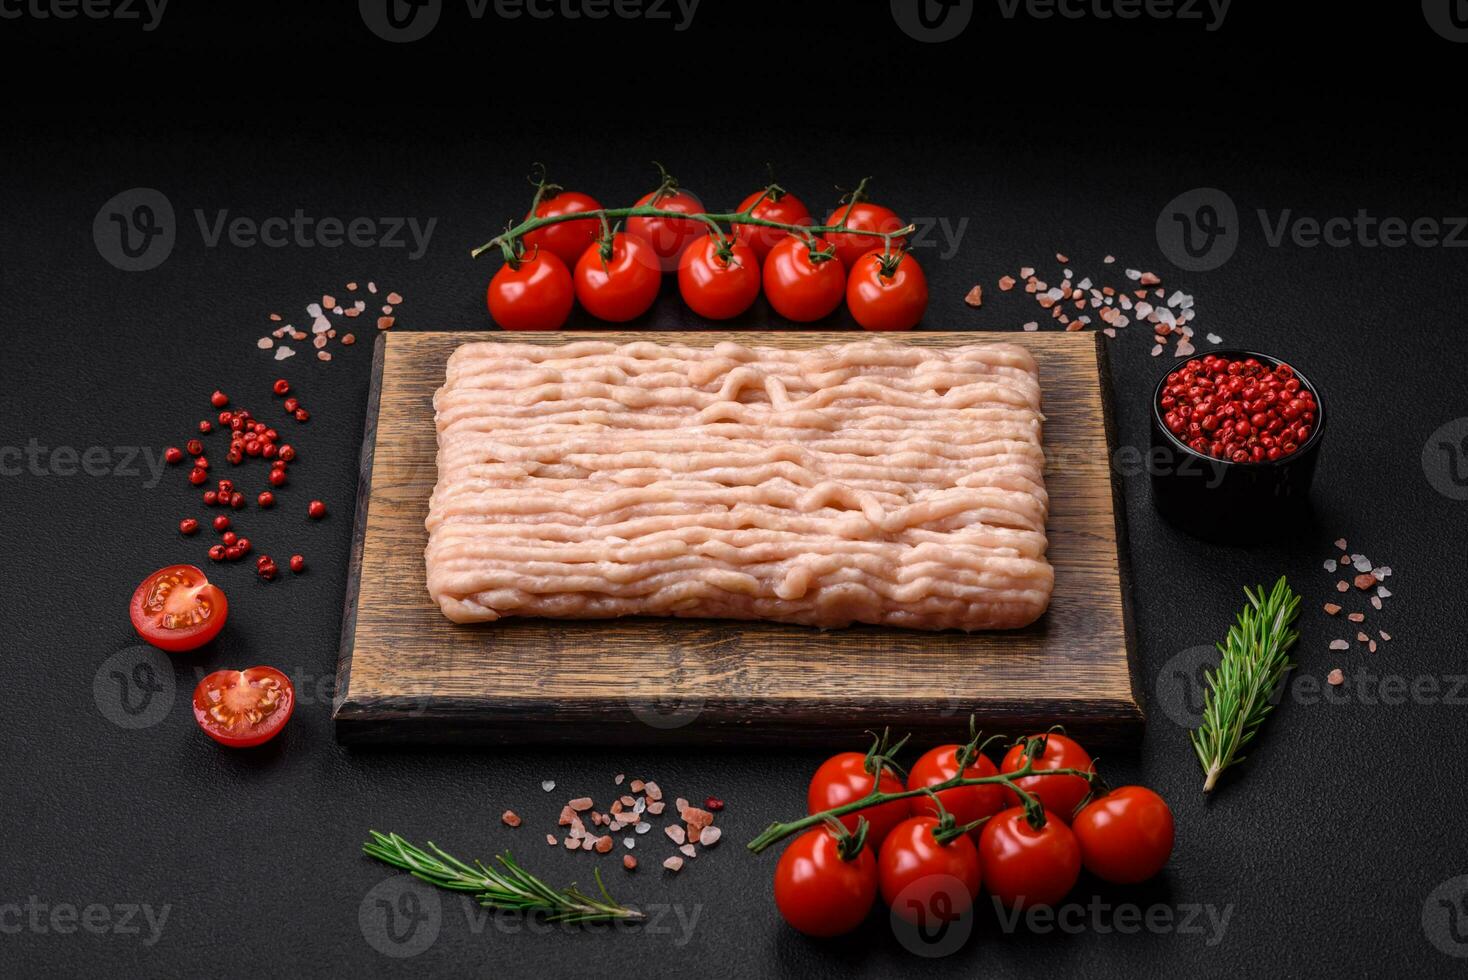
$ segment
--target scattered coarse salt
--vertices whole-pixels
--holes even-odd
[[[588,797],[584,797],[569,800],[567,805],[572,811],[583,812],[591,809],[593,805],[593,800]]]
[[[1349,621],[1359,623],[1364,621],[1365,617],[1363,613],[1350,613],[1347,617]]]
[[[644,784],[644,793],[649,801],[661,801],[663,795],[661,789],[656,782],[649,781]]]
[[[268,336],[263,336],[257,342],[257,348],[264,350],[274,347],[274,339]]]
[[[557,838],[552,834],[545,834],[547,845],[555,846],[558,842]]]
[[[639,835],[650,832],[651,828],[651,823],[639,823],[635,828],[635,833]]]
[[[612,836],[604,835],[597,838],[594,845],[594,850],[598,853],[604,854],[610,852],[614,846],[614,842]]]
[[[1357,642],[1368,642],[1370,638],[1363,632],[1359,631],[1356,638]]]
[[[623,856],[623,865],[626,870],[631,871],[635,870],[638,865],[637,859],[632,855],[628,854]]]
[[[505,810],[501,818],[504,824],[512,828],[516,828],[520,826],[522,822],[521,818],[512,810]]]
[[[1374,654],[1377,650],[1377,643],[1374,639],[1368,641],[1368,651]]]
[[[974,285],[968,292],[964,298],[964,302],[971,307],[978,308],[982,306],[983,296],[982,285]]]
[[[369,293],[376,294],[377,292],[377,288],[375,282],[369,281],[367,286]]]
[[[1031,321],[1023,324],[1023,330],[1027,332],[1032,332],[1037,331],[1039,326],[1038,322]]]
[[[1013,289],[1017,281],[1011,276],[1006,275],[999,278],[998,284],[1001,291],[1007,292]]]
[[[623,838],[622,843],[625,849],[634,849],[636,845],[636,841],[635,837],[629,836]]]
[[[1358,572],[1370,572],[1372,568],[1371,564],[1364,555],[1353,555],[1353,567]]]
[[[283,346],[276,348],[275,354],[275,360],[280,361],[295,355],[295,351],[292,348]]]
[[[715,845],[721,837],[722,831],[719,827],[713,826],[709,826],[702,829],[700,836],[700,842],[703,846],[708,847]]]
[[[1324,566],[1325,571],[1333,573],[1339,568],[1338,563],[1333,559],[1328,559],[1324,561]]]
[[[1376,592],[1377,596],[1383,599],[1391,597],[1392,593],[1384,586],[1377,586]]]
[[[614,780],[614,784],[620,786],[624,782],[625,778],[625,774],[620,773],[615,775]]]
[[[544,792],[550,792],[555,789],[556,783],[552,780],[546,780],[541,782],[541,787]]]
[[[1103,264],[1114,264],[1116,260],[1113,255],[1107,254],[1103,259]]]
[[[1328,648],[1335,651],[1345,650],[1349,648],[1349,642],[1343,639],[1332,640]]]
[[[1354,582],[1356,588],[1363,591],[1371,589],[1376,583],[1375,578],[1368,572],[1363,572],[1355,577]]]
[[[1375,610],[1382,610],[1382,599],[1378,596],[1372,596],[1369,601]]]
[[[388,303],[396,305],[402,302],[402,296],[394,291],[390,291],[386,298]]]
[[[1340,605],[1333,603],[1324,603],[1324,610],[1330,615],[1335,615],[1339,613],[1342,607]]]
[[[323,350],[317,350],[317,356],[318,360],[325,362],[329,361],[333,358],[330,352]]]
[[[341,343],[345,346],[350,346],[354,344],[356,340],[354,334],[348,333],[341,337]]]
[[[663,863],[663,867],[670,871],[677,872],[681,870],[684,864],[683,858],[678,856],[673,856],[666,859]]]
[[[1335,668],[1327,675],[1327,682],[1333,686],[1341,686],[1344,682],[1344,676],[1343,671],[1339,668]]]
[[[676,844],[682,845],[686,840],[686,834],[682,826],[675,824],[670,824],[664,828],[665,834]]]
[[[394,324],[395,318],[391,316],[383,316],[378,318],[377,323],[377,328],[380,330],[386,330],[391,328]]]
[[[696,847],[692,844],[684,844],[678,849],[682,854],[689,858],[695,858],[697,855]]]
[[[1348,547],[1348,543],[1346,539],[1342,537],[1337,539],[1334,544],[1337,549],[1344,552]]]
[[[1350,587],[1350,583],[1344,580],[1339,580],[1336,586],[1338,592],[1344,593],[1348,591]]]
[[[1159,356],[1162,352],[1163,348],[1162,344],[1158,343],[1151,350],[1151,356],[1155,357]]]
[[[1386,631],[1382,630],[1378,630],[1378,634],[1383,641],[1390,641],[1391,637]]]

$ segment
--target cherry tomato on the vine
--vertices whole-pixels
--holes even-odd
[[[1078,878],[1081,865],[1080,849],[1072,830],[1054,814],[1046,810],[1044,826],[1037,830],[1029,824],[1024,807],[1016,807],[1001,812],[986,822],[980,835],[978,848],[984,885],[993,896],[1008,907],[1057,904],[1068,894]]]
[[[905,252],[897,252],[887,255],[879,248],[861,256],[851,268],[847,286],[847,304],[853,316],[862,327],[873,331],[910,329],[921,320],[928,302],[928,289],[925,275],[915,259]]]
[[[940,791],[935,794],[945,810],[953,816],[956,823],[962,825],[997,813],[1010,805],[1005,798],[1005,789],[1000,783],[977,786],[962,786]],[[909,771],[907,785],[908,790],[924,788],[944,782],[958,774],[957,754],[962,747],[953,743],[931,749],[916,761]],[[965,778],[981,778],[997,775],[998,769],[988,757],[981,753],[962,771]],[[932,799],[924,795],[910,798],[910,809],[913,814],[938,815]]]
[[[1068,824],[1071,820],[1076,808],[1089,791],[1089,783],[1082,776],[1030,776],[1016,779],[1015,783],[1023,790],[1036,797],[1046,809],[1053,811]],[[1084,771],[1092,768],[1092,758],[1076,741],[1062,734],[1051,733],[1045,736],[1030,736],[1045,739],[1043,754],[1037,751],[1033,761],[1034,770],[1073,769]],[[1000,766],[1001,771],[1007,773],[1019,771],[1024,767],[1024,739],[1008,750]],[[1017,795],[1006,789],[1005,794],[1012,805],[1020,802]]]
[[[837,936],[852,931],[865,920],[875,900],[878,878],[875,860],[869,844],[849,859],[843,859],[841,843],[830,828],[822,826],[806,832],[792,841],[781,855],[775,872],[774,895],[779,912],[791,926],[805,934],[822,938]]]
[[[1074,819],[1072,829],[1078,841],[1085,867],[1099,878],[1116,884],[1131,884],[1151,878],[1164,867],[1171,853],[1174,840],[1174,818],[1168,805],[1156,792],[1141,786],[1126,786],[1118,788],[1086,805]]]
[[[662,271],[677,269],[682,252],[696,239],[709,231],[709,225],[700,220],[687,218],[653,216],[628,218],[625,230],[650,244],[661,260]],[[645,195],[636,202],[636,207],[651,206],[671,214],[703,214],[704,208],[698,198],[689,192],[673,188],[661,188]]]
[[[508,330],[554,330],[563,325],[573,306],[573,284],[567,266],[551,251],[526,252],[515,266],[507,262],[493,277],[487,291],[487,304],[492,317],[501,328]]]
[[[209,674],[200,681],[193,694],[193,710],[198,726],[214,740],[228,747],[253,747],[269,740],[282,729],[293,713],[295,694],[292,682],[285,674],[272,667],[260,666],[243,671],[223,670]]]
[[[825,224],[829,226],[838,226],[865,231],[888,233],[896,232],[906,226],[894,211],[883,206],[864,201],[860,201],[852,204],[842,205],[828,215]],[[837,250],[837,256],[849,271],[863,255],[875,248],[883,248],[884,240],[875,236],[836,232],[826,234]],[[906,238],[894,238],[891,243],[894,251],[906,245]]]
[[[610,256],[603,256],[601,243],[595,243],[585,249],[575,266],[574,279],[576,297],[585,310],[602,321],[623,322],[634,319],[646,312],[657,298],[662,279],[658,257],[647,243],[640,238],[617,232],[612,239]]]
[[[843,752],[830,757],[816,770],[808,789],[808,812],[812,814],[846,805],[870,794],[873,788],[874,777],[867,769],[867,756],[859,752]],[[878,848],[888,833],[909,816],[906,798],[882,803],[839,817],[850,832],[856,829],[859,818],[864,817],[870,825],[868,836],[869,846]],[[901,793],[904,789],[902,782],[892,770],[884,765],[876,782],[877,788],[883,793]]]
[[[595,217],[547,225],[526,234],[523,239],[527,253],[538,249],[554,253],[569,267],[576,263],[587,246],[599,237],[600,223]],[[534,217],[548,217],[599,210],[601,206],[595,198],[583,193],[571,191],[562,191],[544,199],[536,206],[533,213]]]
[[[683,253],[678,266],[678,280],[681,294],[688,306],[701,316],[717,320],[729,319],[746,312],[760,293],[760,268],[754,253],[748,246],[736,241],[724,243],[707,234],[689,245]]]
[[[228,602],[223,592],[209,581],[199,568],[187,565],[176,565],[161,569],[148,576],[135,590],[129,608],[131,622],[137,632],[150,644],[169,653],[193,650],[209,642],[217,636],[228,618]]]
[[[782,317],[797,322],[809,322],[823,318],[839,307],[846,293],[846,277],[844,267],[835,256],[818,258],[813,255],[811,246],[797,236],[787,235],[770,250],[763,263],[763,287],[770,304]],[[813,244],[818,253],[829,248],[824,240],[816,239]]]
[[[809,225],[812,219],[806,205],[792,194],[782,191],[777,192],[767,189],[750,194],[740,204],[737,210],[742,212],[754,205],[753,216],[761,219],[792,225]],[[736,238],[753,249],[762,264],[773,248],[790,233],[785,230],[756,225],[735,223],[733,229]]]
[[[925,928],[935,927],[938,923],[955,921],[968,912],[981,886],[981,868],[977,849],[969,837],[963,834],[945,843],[939,843],[933,833],[941,826],[938,817],[916,816],[904,821],[892,830],[882,844],[878,858],[878,871],[881,894],[893,913],[913,924]]]

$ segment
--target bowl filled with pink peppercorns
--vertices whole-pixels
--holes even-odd
[[[1191,530],[1228,536],[1294,519],[1307,501],[1325,427],[1325,409],[1319,390],[1292,365],[1272,356],[1245,350],[1218,350],[1194,356],[1166,373],[1155,390],[1151,413],[1152,453],[1149,465],[1154,503],[1165,517]]]

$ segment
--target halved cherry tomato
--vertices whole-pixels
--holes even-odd
[[[1156,792],[1141,786],[1123,786],[1086,805],[1074,819],[1072,829],[1078,841],[1085,867],[1103,880],[1119,884],[1131,884],[1151,878],[1164,867],[1171,853],[1174,841],[1174,818],[1168,805]]]
[[[548,225],[526,234],[523,239],[527,253],[537,249],[553,253],[569,267],[575,264],[587,246],[599,237],[599,222],[594,217],[582,220],[574,220]],[[595,198],[583,193],[571,191],[562,191],[541,201],[534,209],[534,217],[548,217],[599,210],[601,206]]]
[[[648,310],[657,298],[662,282],[659,259],[649,244],[640,238],[617,232],[612,239],[610,256],[603,257],[601,243],[595,243],[585,249],[575,267],[574,280],[577,299],[590,314],[604,321],[623,322],[634,319]]]
[[[295,702],[294,688],[288,677],[273,667],[260,666],[243,671],[221,669],[202,679],[193,693],[193,712],[199,727],[214,740],[228,747],[249,747],[261,744],[274,737],[291,717]]]
[[[782,316],[795,322],[810,322],[827,316],[839,306],[846,294],[846,277],[844,267],[834,256],[816,257],[828,250],[827,242],[818,238],[810,245],[795,235],[787,235],[769,251],[763,266],[763,287],[770,304]]]
[[[936,795],[942,806],[961,825],[995,814],[1007,807],[1005,787],[999,784],[962,786],[940,791]],[[935,785],[953,778],[958,772],[957,755],[962,747],[951,743],[931,749],[917,760],[909,770],[907,788],[913,790]],[[997,775],[998,769],[988,757],[981,753],[962,771],[965,778],[979,778]],[[929,796],[910,797],[910,810],[914,815],[937,815],[937,809]],[[980,828],[973,832],[977,838]]]
[[[519,259],[518,268],[507,263],[494,275],[487,291],[488,308],[495,322],[505,330],[554,330],[563,325],[573,306],[573,283],[565,264],[552,252],[538,250]]]
[[[981,832],[978,848],[984,885],[993,896],[1006,906],[1055,905],[1067,895],[1077,880],[1081,865],[1080,848],[1070,828],[1051,812],[1045,811],[1045,825],[1037,830],[1029,824],[1024,807],[1015,807],[1001,812],[988,821]]]
[[[856,203],[840,206],[829,215],[824,223],[829,226],[839,226],[866,231],[891,233],[906,227],[901,219],[890,209],[864,200]],[[835,232],[826,235],[837,248],[837,256],[849,271],[859,259],[873,248],[883,248],[883,239],[875,236]],[[892,243],[893,251],[905,246],[906,238],[893,238]]]
[[[720,242],[711,235],[707,235],[688,246],[679,262],[678,277],[680,292],[688,306],[701,316],[717,320],[729,319],[746,312],[760,293],[760,267],[751,247],[738,242]]]
[[[781,855],[775,872],[774,897],[779,912],[792,927],[810,936],[828,938],[852,931],[865,920],[875,900],[878,878],[876,863],[869,844],[849,859],[843,859],[840,842],[829,827],[817,827],[796,838]]]
[[[677,269],[682,252],[696,239],[709,230],[709,225],[700,220],[672,217],[666,218],[655,216],[628,218],[626,225],[627,232],[649,243],[661,260],[661,269],[666,272]],[[705,210],[697,197],[686,191],[670,188],[655,191],[645,195],[636,202],[636,207],[652,206],[672,214],[698,214]]]
[[[933,833],[941,824],[937,817],[915,816],[904,821],[891,831],[881,846],[878,858],[878,871],[881,894],[894,913],[908,922],[926,928],[959,919],[970,910],[980,888],[981,870],[977,849],[969,837],[962,834],[945,843],[939,843]]]
[[[867,756],[859,752],[843,752],[830,757],[816,770],[808,789],[808,813],[813,814],[851,803],[871,793],[874,781],[873,775],[867,771]],[[909,816],[906,798],[878,804],[840,817],[841,823],[854,833],[860,818],[865,818],[870,825],[868,839],[870,847],[879,847],[889,832]],[[890,768],[884,765],[875,781],[879,790],[885,793],[901,793],[904,789],[902,782]]]
[[[921,320],[928,302],[928,289],[925,276],[917,262],[907,252],[896,252],[887,256],[879,249],[864,254],[851,269],[847,286],[847,304],[853,316],[863,328],[874,331],[910,329]]]
[[[771,191],[767,189],[750,194],[740,204],[737,210],[742,212],[754,205],[753,216],[761,219],[793,225],[809,225],[812,217],[806,206],[792,194],[782,191]],[[765,261],[772,249],[789,234],[786,230],[756,225],[735,223],[732,228],[736,238],[752,248],[761,263]]]
[[[1054,812],[1067,823],[1071,821],[1077,807],[1089,791],[1089,785],[1084,778],[1077,776],[1031,776],[1014,780],[1019,787],[1037,798],[1045,808]],[[1092,758],[1076,741],[1062,734],[1051,733],[1044,736],[1030,736],[1045,739],[1043,752],[1037,751],[1033,764],[1036,770],[1072,769],[1084,771],[1092,768]],[[1000,767],[1004,773],[1019,771],[1024,765],[1024,739],[1006,752]],[[1011,805],[1020,804],[1019,796],[1006,789],[1005,794]]]
[[[168,652],[181,652],[195,649],[209,642],[217,636],[228,618],[228,602],[223,592],[211,583],[199,568],[187,565],[176,565],[161,569],[148,576],[135,590],[129,608],[131,622],[135,629],[148,643]]]

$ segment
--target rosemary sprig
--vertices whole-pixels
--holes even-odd
[[[385,835],[372,829],[371,839],[362,848],[368,856],[411,873],[431,885],[449,890],[473,892],[480,906],[506,911],[544,914],[548,921],[578,923],[642,919],[643,912],[620,905],[608,893],[597,870],[594,874],[601,898],[597,899],[580,892],[574,884],[558,891],[519,866],[508,852],[495,858],[503,869],[489,867],[478,861],[471,866],[449,855],[430,841],[427,846],[431,854],[394,833]]]
[[[1206,676],[1205,703],[1201,725],[1191,733],[1191,740],[1206,776],[1203,791],[1211,793],[1223,771],[1244,759],[1239,753],[1249,744],[1272,709],[1272,696],[1283,677],[1295,665],[1287,653],[1299,636],[1292,627],[1301,601],[1282,575],[1266,597],[1262,585],[1255,591],[1245,588],[1248,603],[1230,629],[1224,643],[1217,645],[1222,657],[1217,668]]]

